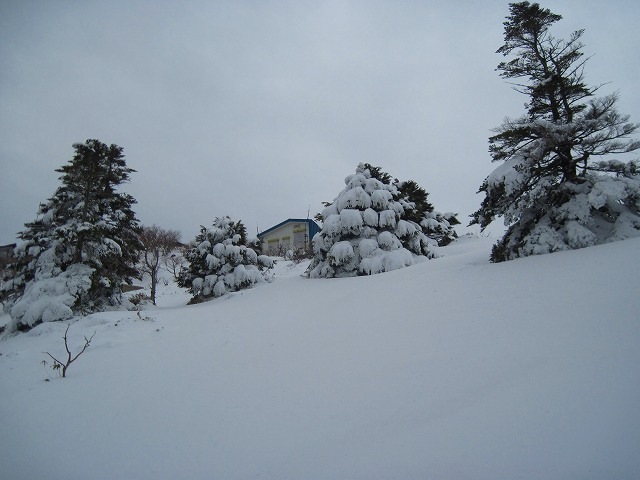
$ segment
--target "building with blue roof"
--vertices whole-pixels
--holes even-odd
[[[290,218],[258,234],[257,236],[261,243],[263,252],[269,255],[283,255],[288,251],[304,250],[311,247],[311,241],[314,235],[320,231],[320,228],[316,222],[310,219],[294,219]]]

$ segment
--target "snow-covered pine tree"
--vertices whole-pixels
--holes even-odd
[[[415,208],[413,204],[402,198],[396,185],[391,182],[391,177],[377,167],[372,167],[367,164],[359,164],[354,175],[349,175],[345,180],[346,186],[332,203],[327,205],[321,214],[323,222],[322,230],[313,238],[314,257],[307,272],[311,278],[325,278],[375,274],[408,266],[422,259],[438,257],[436,241],[426,237],[417,223],[406,219],[406,212]]]
[[[9,329],[28,329],[39,323],[66,319],[77,313],[96,311],[121,304],[122,285],[137,276],[136,261],[141,245],[139,239],[140,226],[131,207],[137,202],[132,196],[117,191],[117,187],[128,180],[133,170],[126,166],[122,148],[114,144],[109,146],[97,140],[88,140],[83,144],[74,144],[75,154],[71,161],[59,169],[61,185],[47,202],[40,205],[36,220],[25,225],[26,229],[18,234],[23,242],[15,249],[18,261],[12,278],[5,282],[2,295],[12,319]]]
[[[197,303],[232,292],[247,288],[268,278],[267,273],[273,266],[273,262],[270,257],[258,254],[248,246],[246,229],[241,221],[233,221],[228,215],[215,219],[211,228],[201,227],[200,233],[195,240],[195,247],[187,252],[188,267],[181,270],[178,279],[178,283],[181,287],[188,288],[193,297],[189,303]]]
[[[450,212],[443,214],[435,210],[432,204],[427,200],[428,194],[426,190],[412,180],[406,181],[401,181],[395,180],[394,184],[396,185],[400,197],[406,202],[413,204],[413,208],[405,208],[405,219],[410,220],[420,225],[424,234],[428,237],[437,241],[439,246],[445,246],[449,244],[458,237],[453,225],[461,224],[455,214]]]
[[[598,88],[585,85],[583,72],[586,61],[583,57],[581,38],[583,30],[575,31],[567,41],[553,37],[548,29],[563,17],[530,2],[510,3],[510,15],[504,25],[504,44],[497,52],[514,58],[497,65],[503,79],[524,79],[515,84],[515,90],[529,97],[527,114],[517,119],[506,119],[490,139],[490,153],[494,162],[502,162],[484,181],[479,191],[486,194],[480,209],[473,214],[471,224],[478,224],[484,229],[498,216],[502,216],[508,228],[504,236],[493,248],[490,260],[497,262],[525,256],[578,248],[640,235],[640,166],[637,161],[624,162],[616,159],[597,160],[605,157],[632,152],[640,148],[640,142],[629,138],[640,126],[628,122],[629,117],[616,111],[617,94],[595,98]]]
[[[454,213],[448,212],[444,214],[434,210],[433,205],[427,200],[428,192],[413,180],[403,181],[394,178],[380,167],[364,162],[364,168],[369,170],[372,177],[387,185],[392,184],[396,187],[398,192],[393,199],[400,201],[404,208],[403,219],[413,221],[421,227],[424,234],[429,238],[435,240],[439,246],[446,246],[458,237],[453,225],[461,224]],[[329,202],[324,206],[330,206]]]

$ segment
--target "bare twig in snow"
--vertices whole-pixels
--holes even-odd
[[[63,337],[65,346],[65,349],[67,353],[67,358],[66,362],[62,362],[56,358],[48,352],[42,352],[49,356],[55,363],[51,366],[55,370],[61,370],[61,376],[66,378],[66,372],[71,363],[72,363],[83,353],[84,353],[89,346],[96,333],[95,331],[90,338],[84,337],[85,343],[81,351],[74,356],[70,350],[68,344],[68,331],[70,327],[70,323],[66,329]]]

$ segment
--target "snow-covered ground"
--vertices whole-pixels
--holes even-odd
[[[487,262],[492,239],[466,237],[440,250],[444,257],[396,271],[368,277],[314,280],[299,277],[306,266],[279,262],[275,281],[203,304],[185,307],[188,295],[161,284],[158,308],[143,311],[94,314],[70,325],[70,346],[74,351],[83,345],[83,336],[96,333],[90,348],[69,369],[67,379],[59,378],[40,362],[64,352],[62,337],[68,322],[44,324],[27,333],[0,340],[0,479],[259,479],[290,480],[367,479],[638,479],[640,467],[640,239],[496,264]]]

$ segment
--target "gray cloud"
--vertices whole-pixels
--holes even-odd
[[[0,243],[10,243],[25,222],[33,220],[39,202],[52,195],[58,183],[54,170],[72,158],[72,143],[94,138],[123,146],[129,166],[138,171],[124,188],[138,199],[137,211],[142,223],[180,229],[187,240],[216,216],[228,214],[243,219],[252,234],[290,217],[312,215],[343,188],[342,180],[361,162],[375,163],[401,179],[415,179],[428,190],[437,209],[469,215],[482,199],[474,193],[492,167],[487,151],[487,138],[505,115],[520,115],[524,99],[511,90],[495,73],[507,2],[425,2],[403,1],[253,2],[73,2],[3,2],[0,13]],[[634,2],[554,1],[541,4],[564,16],[558,35],[585,27],[585,54],[596,54],[587,65],[587,80],[592,84],[612,81],[602,90],[621,92],[620,110],[640,122],[639,68],[637,58],[639,6]]]

